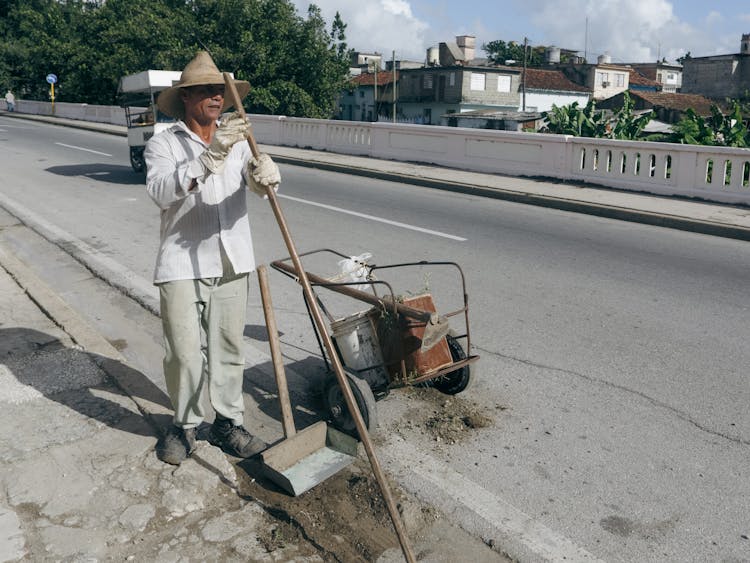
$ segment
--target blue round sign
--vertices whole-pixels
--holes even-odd
[[[55,84],[57,81],[57,77],[55,74],[51,74],[51,73],[46,76],[46,81],[50,84]]]

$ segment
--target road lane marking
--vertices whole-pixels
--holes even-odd
[[[463,242],[468,239],[450,234],[390,220],[383,218],[320,203],[291,196],[284,194],[278,194],[277,197],[286,199],[310,205],[319,207],[337,212],[347,214],[358,217],[395,226],[402,228]]]
[[[106,153],[94,150],[67,144],[57,142],[54,144],[59,145],[65,147],[74,149],[93,153],[105,156],[112,157],[113,155]]]
[[[23,125],[17,125],[4,122],[2,126],[2,127],[6,128],[15,129],[29,129],[35,126],[38,127],[38,125],[29,125],[31,126]]]

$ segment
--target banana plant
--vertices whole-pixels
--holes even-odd
[[[716,146],[724,146],[746,148],[750,146],[750,133],[744,121],[741,106],[734,101],[732,112],[725,116],[716,105],[711,105],[711,116],[707,118],[697,115],[692,109],[688,109],[685,115],[673,128],[674,132],[670,140],[677,143]]]
[[[743,119],[741,108],[738,102],[734,101],[732,111],[728,116],[723,116],[723,120],[719,132],[721,135],[724,146],[747,148],[750,144],[750,133]]]
[[[543,112],[542,116],[547,122],[545,132],[583,137],[603,137],[606,133],[607,123],[601,111],[596,111],[595,101],[590,100],[584,108],[580,108],[578,102],[574,102],[566,106],[559,107],[553,104],[552,109],[548,112]]]
[[[626,90],[623,99],[623,107],[615,113],[613,117],[609,136],[614,139],[627,140],[633,140],[638,138],[643,130],[650,121],[654,114],[653,109],[649,112],[638,115],[634,114],[634,102]]]
[[[715,145],[715,139],[714,132],[703,117],[698,116],[692,108],[688,108],[683,118],[672,127],[673,133],[670,141],[684,144],[703,145]]]

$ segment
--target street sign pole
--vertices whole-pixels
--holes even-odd
[[[46,80],[50,85],[51,112],[54,116],[55,112],[55,94],[54,90],[55,90],[54,86],[57,81],[57,76],[51,73],[46,76]]]

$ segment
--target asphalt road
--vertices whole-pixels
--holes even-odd
[[[300,252],[326,246],[354,256],[369,251],[377,264],[417,260],[455,260],[466,272],[473,343],[481,358],[475,387],[461,395],[490,413],[495,423],[468,441],[448,447],[431,443],[401,427],[410,453],[426,467],[449,472],[430,481],[437,500],[475,498],[462,504],[461,518],[481,514],[486,522],[526,522],[529,545],[550,543],[552,555],[571,548],[577,557],[619,561],[750,561],[750,487],[747,478],[750,425],[747,368],[750,364],[747,289],[750,285],[750,246],[744,242],[284,165],[281,203]],[[141,178],[130,170],[124,138],[0,117],[1,206],[22,211],[55,232],[63,245],[73,242],[118,266],[132,284],[149,287],[158,234],[158,211],[145,194]],[[292,281],[274,272],[272,284],[285,357],[293,365],[319,370],[318,351],[299,291]],[[253,197],[250,209],[256,255],[261,263],[284,257],[286,252],[267,203]],[[461,297],[456,279],[440,271],[396,276],[397,293],[417,292],[427,285],[443,307]],[[378,404],[382,427],[389,429],[408,413],[408,406],[396,396]],[[256,290],[250,299],[248,336],[251,341],[263,319]],[[88,314],[114,336],[117,323],[93,310]],[[333,297],[331,305],[338,312],[363,306]],[[334,274],[336,262],[310,264],[316,273]],[[86,310],[86,300],[69,287],[70,297]],[[147,375],[159,379],[158,368],[151,363]]]

